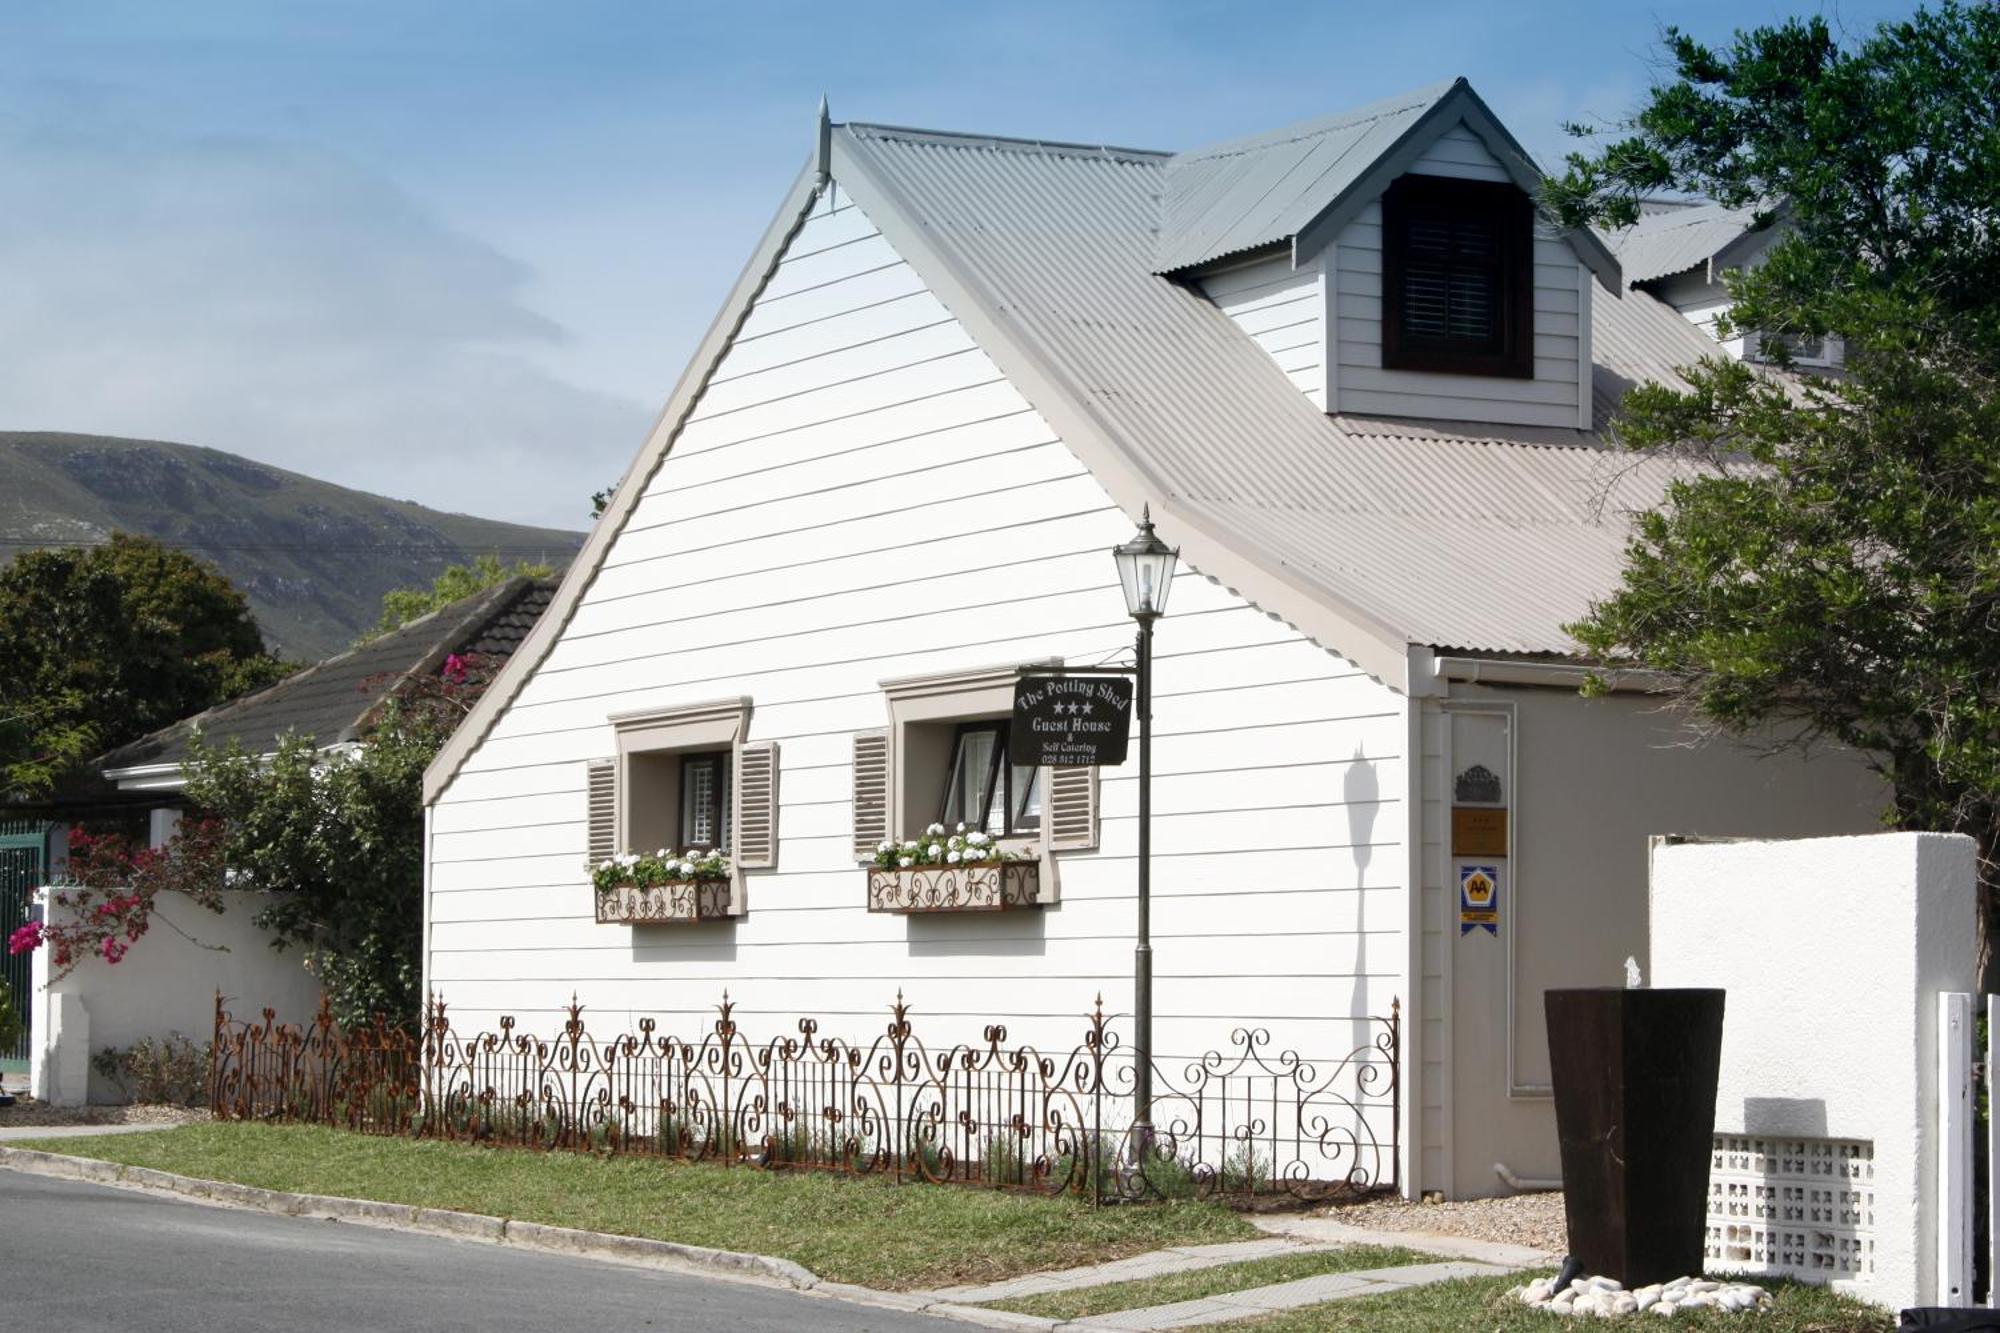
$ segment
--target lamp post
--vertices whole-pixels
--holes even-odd
[[[1136,650],[1136,688],[1139,731],[1139,785],[1137,915],[1134,966],[1134,1022],[1135,1100],[1133,1134],[1135,1151],[1143,1153],[1152,1143],[1152,970],[1150,920],[1151,649],[1154,622],[1164,614],[1179,553],[1155,536],[1147,505],[1136,535],[1113,551],[1129,615],[1138,623]]]

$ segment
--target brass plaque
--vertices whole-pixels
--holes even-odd
[[[1457,807],[1452,810],[1452,855],[1458,857],[1503,857],[1508,855],[1508,811],[1503,808]]]

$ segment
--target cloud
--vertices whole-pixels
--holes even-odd
[[[590,492],[615,479],[635,452],[652,414],[646,405],[567,383],[537,361],[562,342],[563,331],[522,301],[533,273],[491,246],[446,227],[390,181],[333,152],[279,139],[163,135],[126,126],[68,129],[0,123],[0,357],[0,426],[167,438],[226,449],[336,482],[457,511],[579,529],[587,524]]]

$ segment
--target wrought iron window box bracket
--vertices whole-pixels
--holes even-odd
[[[726,877],[649,885],[625,884],[609,890],[595,890],[596,921],[601,924],[646,925],[675,925],[733,918],[731,881]]]
[[[868,868],[868,909],[872,912],[907,914],[942,912],[986,912],[1040,907],[1039,863],[1033,859],[968,866],[933,865],[904,868]]]

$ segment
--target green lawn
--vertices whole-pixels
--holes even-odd
[[[14,1145],[280,1190],[405,1203],[785,1257],[830,1280],[904,1289],[987,1282],[1031,1271],[1101,1262],[1171,1245],[1213,1243],[1259,1236],[1246,1221],[1218,1205],[1190,1202],[1094,1209],[1086,1202],[1026,1197],[977,1188],[907,1184],[805,1172],[770,1172],[635,1158],[607,1158],[367,1136],[316,1127],[223,1123],[193,1125],[152,1133],[36,1141]]]
[[[1319,1275],[1432,1262],[1436,1257],[1397,1247],[1354,1245],[1335,1250],[1314,1251],[1193,1270],[1159,1277],[987,1303],[990,1307],[1060,1320],[1078,1319],[1118,1311],[1166,1304],[1286,1282]]]
[[[1466,1279],[1322,1305],[1275,1316],[1212,1326],[1216,1333],[1330,1333],[1339,1329],[1372,1333],[1435,1333],[1439,1330],[1477,1330],[1481,1333],[1548,1333],[1576,1329],[1581,1322],[1574,1317],[1528,1309],[1506,1294],[1537,1273],[1499,1278]],[[1614,1322],[1690,1330],[1753,1330],[1757,1333],[1892,1333],[1895,1320],[1888,1313],[1829,1293],[1820,1288],[1785,1282],[1770,1282],[1776,1305],[1767,1313],[1751,1317],[1703,1311],[1683,1313],[1663,1322],[1638,1316]]]

